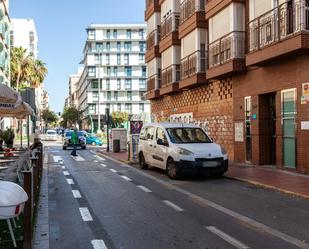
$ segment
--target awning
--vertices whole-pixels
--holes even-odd
[[[19,119],[23,119],[30,115],[31,116],[35,115],[34,111],[30,106],[30,105],[24,102],[23,102],[17,106],[14,107],[9,109],[8,108],[4,109],[0,107],[0,117],[14,117]]]
[[[20,94],[15,91],[6,85],[2,84],[0,84],[0,106],[1,108],[1,103],[5,108],[5,104],[13,104],[17,105],[21,103],[22,101]]]

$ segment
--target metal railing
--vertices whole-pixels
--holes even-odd
[[[289,36],[304,30],[309,31],[309,2],[305,0],[300,0],[293,2],[288,1],[269,11],[265,13],[257,18],[248,23],[249,36],[248,40],[249,44],[249,52],[255,51],[262,48],[266,46],[277,42],[288,37]]]
[[[160,74],[156,74],[151,76],[147,79],[147,91],[149,91],[157,89],[161,87],[161,79]]]
[[[198,73],[201,73],[206,72],[206,51],[196,51],[191,54],[187,56],[181,60],[181,78],[182,80],[190,77]]]
[[[177,82],[180,80],[180,64],[174,64],[162,70],[162,74],[161,72],[162,78],[161,76],[162,82],[162,87],[172,83]]]
[[[146,43],[147,49],[149,49],[156,45],[159,45],[160,37],[160,30],[158,29],[153,30],[149,35],[148,35],[146,39]]]
[[[181,24],[191,17],[194,13],[202,11],[205,11],[205,0],[185,0],[181,3],[180,8],[180,24]]]
[[[162,39],[170,34],[174,31],[177,31],[179,27],[179,20],[180,18],[179,13],[171,13],[169,16],[164,19],[161,23],[160,34],[161,32],[161,39]]]
[[[243,31],[233,31],[226,35],[209,44],[209,57],[208,55],[209,61],[209,68],[228,62],[229,60],[236,59],[241,59],[245,58],[245,32]]]

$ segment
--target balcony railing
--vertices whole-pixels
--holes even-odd
[[[167,86],[169,84],[177,82],[180,80],[180,65],[178,64],[174,64],[162,70],[162,87]]]
[[[160,37],[160,32],[157,28],[156,30],[153,30],[147,37],[146,41],[146,45],[148,50],[154,46],[157,45],[159,45]]]
[[[161,84],[161,79],[160,74],[156,74],[151,76],[147,79],[147,91],[155,90],[156,89],[160,88]]]
[[[197,51],[189,55],[181,60],[181,79],[183,80],[187,78],[191,77],[197,74],[198,73],[205,73],[206,71],[206,51]]]
[[[233,59],[243,59],[245,56],[245,32],[241,31],[234,31],[209,44],[209,68],[225,63]]]
[[[157,0],[146,0],[146,8],[147,10],[150,6],[155,4],[155,2],[159,1]]]
[[[284,3],[273,9],[269,11],[257,18],[249,22],[249,52],[255,51],[264,47],[272,44],[284,39],[292,35],[301,31],[309,31],[309,5],[308,1],[304,0],[298,0],[293,3],[289,1]]]
[[[185,0],[181,3],[180,8],[180,24],[181,24],[191,17],[194,13],[202,11],[206,10],[205,9],[205,0]]]
[[[170,15],[161,22],[161,39],[162,39],[170,34],[174,31],[177,31],[179,26],[179,13],[171,13]]]

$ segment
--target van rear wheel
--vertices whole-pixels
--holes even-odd
[[[147,164],[146,163],[143,153],[140,153],[139,158],[139,164],[141,169],[148,169],[149,165]]]
[[[168,176],[172,179],[179,179],[181,175],[180,169],[179,168],[174,161],[175,160],[170,159],[167,163],[167,168],[166,168]]]

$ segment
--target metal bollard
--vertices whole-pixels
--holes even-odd
[[[30,171],[23,171],[24,177],[24,189],[28,195],[29,200],[25,203],[24,214],[24,219],[23,223],[24,227],[23,235],[24,239],[23,245],[23,249],[32,249],[32,206],[33,202],[32,189],[32,172]]]

